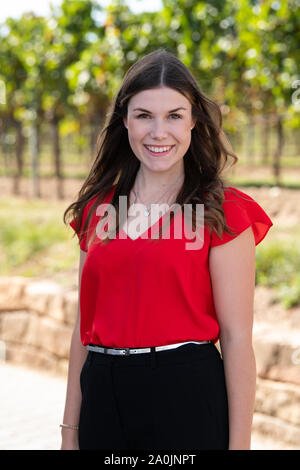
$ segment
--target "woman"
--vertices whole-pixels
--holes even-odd
[[[255,393],[256,373],[252,342],[253,304],[255,280],[255,247],[265,236],[272,224],[267,214],[251,197],[235,188],[225,186],[221,174],[230,156],[237,160],[224,136],[219,106],[203,94],[188,69],[172,54],[163,49],[158,49],[142,58],[129,69],[113,104],[100,138],[98,155],[76,201],[65,212],[72,210],[73,219],[70,224],[79,237],[80,249],[79,281],[80,291],[76,323],[71,343],[66,403],[62,427],[62,449],[133,449],[154,450],[249,449]],[[176,238],[175,231],[191,219],[194,236],[201,233],[194,247],[187,232]],[[195,207],[204,207],[204,224],[201,231],[195,221]],[[187,206],[192,207],[192,217],[179,218]],[[161,223],[166,220],[168,230],[162,230]],[[179,206],[183,211],[169,210]],[[107,217],[113,213],[113,224]],[[215,346],[219,339],[221,352]],[[120,196],[127,197],[124,205]]]

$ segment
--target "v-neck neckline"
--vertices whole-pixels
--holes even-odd
[[[136,241],[140,239],[148,239],[148,237],[144,238],[142,237],[147,233],[148,233],[150,229],[152,229],[157,226],[160,222],[166,215],[170,213],[171,209],[171,208],[163,214],[162,215],[159,219],[150,226],[136,238],[132,238],[124,229],[124,226],[127,221],[124,223],[122,228],[119,233],[122,233],[126,235],[126,238],[129,238],[132,242]],[[174,218],[176,215],[175,213]]]
[[[120,233],[126,236],[125,239],[129,239],[129,240],[133,242],[137,241],[141,239],[147,239],[150,237],[142,238],[147,232],[154,227],[156,227],[164,217],[171,212],[172,206],[171,204],[171,207],[155,222],[150,226],[136,238],[131,238],[130,236],[124,229],[125,222],[124,221],[123,227],[119,230],[118,234],[118,238],[124,239],[120,237]],[[112,196],[113,197],[117,185],[116,183],[113,187]],[[176,216],[179,211],[177,210],[174,214],[172,221]],[[127,224],[127,219],[126,222]]]

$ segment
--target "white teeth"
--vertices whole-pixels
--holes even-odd
[[[166,151],[167,151],[173,146],[163,147],[159,148],[159,149],[156,147],[146,146],[147,148],[153,152],[160,153]]]

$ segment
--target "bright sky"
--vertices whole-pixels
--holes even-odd
[[[39,15],[43,16],[47,16],[50,11],[49,6],[51,2],[54,6],[59,6],[62,0],[2,0],[0,10],[0,22],[2,22],[8,17],[12,17],[17,18],[21,16],[24,12],[28,11],[32,11]],[[156,11],[160,9],[162,5],[162,0],[127,0],[127,4],[134,13],[138,13],[142,11]],[[105,7],[110,3],[110,0],[97,0],[99,4]]]

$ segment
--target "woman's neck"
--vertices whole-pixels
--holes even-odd
[[[141,170],[137,174],[134,185],[134,192],[137,192],[146,203],[149,200],[150,203],[157,199],[165,193],[166,197],[178,190],[182,185],[184,181],[184,174],[182,172],[170,175],[145,175]]]

